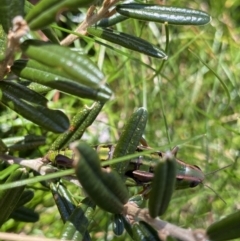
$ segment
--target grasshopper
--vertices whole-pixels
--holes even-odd
[[[149,184],[152,180],[154,176],[154,167],[155,165],[154,160],[157,160],[159,157],[162,158],[164,157],[165,153],[160,151],[156,151],[147,156],[143,154],[145,150],[149,150],[152,149],[148,147],[138,146],[136,151],[144,155],[139,156],[136,160],[131,160],[130,165],[133,165],[133,170],[125,174],[130,176],[140,185],[145,185]],[[180,189],[191,188],[195,187],[202,183],[204,179],[204,174],[198,166],[188,164],[181,160],[176,158],[177,166],[176,185],[176,189]],[[175,147],[171,152],[176,157],[178,151],[178,147]],[[150,162],[150,164],[146,166],[146,162]]]
[[[128,167],[125,175],[127,179],[133,181],[132,183],[126,182],[127,185],[132,186],[149,186],[154,176],[154,168],[157,159],[164,157],[165,153],[160,151],[154,151],[150,154],[146,154],[143,152],[151,150],[151,147],[139,145],[136,150],[140,155],[136,158],[132,159],[127,163]],[[195,187],[202,183],[204,179],[204,174],[198,166],[188,164],[181,160],[176,158],[177,166],[176,185],[176,189],[180,189],[191,188]],[[65,149],[67,150],[57,152],[55,151],[49,152],[43,159],[50,161],[54,164],[61,167],[62,166],[66,168],[71,168],[73,163],[74,155],[73,150]],[[100,160],[104,161],[112,159],[115,148],[115,145],[111,144],[106,144],[102,145],[98,145],[93,147],[99,154]],[[176,156],[178,151],[178,147],[175,147],[171,152]]]

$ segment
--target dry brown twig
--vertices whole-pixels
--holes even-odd
[[[0,158],[10,165],[14,164],[18,164],[24,167],[29,168],[37,172],[42,175],[46,175],[47,173],[51,173],[56,171],[56,169],[54,169],[54,167],[47,165],[43,161],[42,162],[43,158],[29,159],[29,160],[21,158],[15,157],[9,155],[3,154],[2,155],[1,153]]]
[[[159,235],[159,237],[163,240],[165,240],[168,235],[170,235],[183,241],[204,241],[208,240],[206,238],[205,231],[201,229],[197,230],[184,229],[172,224],[162,220],[158,218],[152,219],[154,218],[151,218],[147,209],[142,209],[138,207],[132,202],[128,202],[124,207],[124,213],[128,219],[132,222],[138,221],[140,220],[144,221],[150,225],[155,229],[156,229]]]
[[[96,23],[103,18],[107,16],[109,16],[109,9],[121,0],[105,0],[103,3],[101,8],[95,13],[96,7],[92,5],[88,10],[86,17],[86,19],[76,28],[75,32],[82,35],[86,35],[88,27]],[[61,41],[61,45],[67,46],[69,45],[75,40],[80,37],[73,34],[71,34]]]
[[[37,172],[41,175],[44,175],[52,173],[57,171],[58,170],[54,167],[50,165],[41,157],[33,159],[25,159],[17,157],[15,157],[5,154],[0,154],[0,158],[4,161],[10,165],[14,164],[18,164],[23,167],[28,168]],[[80,187],[82,187],[80,183],[76,177],[71,175],[72,176],[63,176],[62,178]]]
[[[5,57],[0,63],[0,79],[1,81],[4,77],[10,70],[11,65],[13,64],[15,51],[19,48],[19,42],[20,38],[24,36],[29,30],[29,28],[26,22],[23,18],[22,16],[16,16],[13,20],[12,22],[13,26],[11,30],[9,31],[8,36],[7,49],[6,47]]]
[[[60,241],[60,239],[51,239],[43,237],[36,237],[23,234],[19,234],[7,233],[0,232],[0,238],[1,240],[10,241]]]

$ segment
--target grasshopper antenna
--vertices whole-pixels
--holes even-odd
[[[205,177],[215,173],[219,171],[223,170],[233,165],[234,164],[230,164],[226,166],[225,166],[214,171],[208,173],[204,175]]]
[[[210,189],[226,206],[227,203],[225,201],[214,189],[207,185],[203,183],[202,182],[203,186],[204,186]]]
[[[222,200],[225,205],[227,204],[224,200],[214,189],[207,185],[203,183],[202,183],[205,187],[209,188],[220,200]],[[226,166],[218,169],[214,171],[208,173],[204,175],[205,177],[217,172],[218,172],[227,168],[233,165],[231,164],[230,164]]]

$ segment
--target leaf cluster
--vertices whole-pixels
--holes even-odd
[[[207,205],[200,205],[200,201],[207,199],[210,204],[216,198],[201,190],[202,194],[196,200],[197,191],[180,190],[204,184],[206,175],[194,163],[185,161],[194,158],[201,160],[203,152],[208,162],[204,170],[216,168],[210,159],[212,150],[216,152],[215,144],[228,146],[233,138],[234,150],[238,150],[238,124],[234,115],[239,112],[234,103],[238,99],[236,69],[227,68],[228,58],[239,59],[233,53],[237,45],[231,42],[231,52],[227,53],[228,38],[219,39],[225,31],[216,19],[221,8],[210,1],[204,4],[182,3],[175,6],[175,0],[168,7],[152,1],[130,1],[42,0],[34,5],[26,0],[3,1],[0,7],[0,100],[1,104],[0,169],[0,226],[3,231],[25,232],[31,235],[36,230],[48,230],[44,235],[63,240],[105,240],[109,239],[128,240],[196,240],[200,238],[218,241],[240,238],[239,226],[240,216],[231,200],[232,209],[225,208],[224,219],[207,217],[213,214]],[[175,145],[183,145],[192,149],[192,153],[183,153],[184,161],[177,159],[175,149],[165,153],[162,149],[170,149]],[[237,164],[238,154],[227,177],[220,179],[218,186],[222,189],[228,185],[227,178],[236,175],[232,171]],[[217,165],[225,166],[228,155],[227,151]],[[48,225],[55,220],[55,214],[60,218],[54,223],[54,233]],[[230,24],[238,24],[228,20],[229,25],[223,26],[230,31]],[[117,145],[107,144],[99,145],[102,139],[106,144],[114,141]],[[197,219],[193,216],[195,206],[199,215]],[[215,203],[219,212],[223,204]],[[23,226],[28,222],[31,232]],[[148,141],[153,146],[158,148],[149,148]],[[235,31],[231,34],[236,38]],[[228,135],[232,138],[223,138]]]

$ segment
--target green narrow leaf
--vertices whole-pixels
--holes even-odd
[[[166,160],[167,167],[166,180],[166,184],[164,188],[164,193],[158,213],[159,216],[163,215],[167,209],[167,208],[169,204],[173,193],[175,189],[176,176],[177,172],[176,167],[176,161],[174,157],[171,153],[172,152],[167,152],[164,157]],[[152,190],[153,193],[156,190]],[[155,178],[155,173],[154,176]]]
[[[2,170],[3,171],[7,166],[7,165],[4,161],[0,160],[0,175]],[[1,174],[0,176],[0,180],[3,180],[5,178],[1,179]]]
[[[99,102],[95,102],[91,108],[86,108],[86,107],[78,111],[78,112],[72,119],[70,124],[70,128],[64,133],[58,136],[59,137],[55,140],[50,149],[52,151],[59,150],[64,148],[68,146],[70,143],[75,141],[81,139],[82,136],[87,128],[88,127],[92,124],[101,110],[104,104],[104,103]]]
[[[120,32],[111,29],[92,27],[87,28],[88,33],[89,33],[93,35],[124,47],[144,54],[154,57],[162,59],[167,59],[167,55],[164,52],[164,51],[158,48],[145,40],[142,39],[138,37]]]
[[[104,18],[99,21],[96,26],[101,27],[109,27],[121,22],[128,19],[129,18],[118,13],[115,13],[115,14],[108,18]]]
[[[0,24],[3,28],[5,33],[7,34],[8,32],[12,27],[12,21],[14,17],[19,16],[23,16],[24,14],[24,0],[1,0],[0,9]]]
[[[167,187],[167,165],[166,160],[159,160],[159,161],[155,168],[154,169],[154,175],[152,183],[152,189],[150,193],[148,206],[149,208],[149,213],[152,218],[156,218],[159,214],[159,211],[161,207],[164,198],[165,192],[165,187]]]
[[[12,146],[19,142],[27,142],[42,141],[46,140],[46,138],[42,136],[32,135],[34,134],[28,134],[30,135],[23,136],[19,136],[4,138],[3,141],[8,147],[11,146]]]
[[[144,132],[147,121],[147,117],[148,117],[147,111],[145,108],[141,107],[135,112],[134,112],[126,123],[123,129],[123,131],[117,144],[114,151],[113,158],[121,157],[127,155],[132,154],[136,151],[136,147],[138,146]],[[124,175],[128,166],[129,165],[124,162],[120,163],[117,163],[112,165],[113,168],[122,175]]]
[[[39,221],[39,214],[35,212],[31,209],[23,206],[24,207],[20,207],[15,210],[10,214],[9,218],[11,218],[17,221],[24,222],[35,222]]]
[[[61,183],[59,183],[58,187],[58,191],[59,193],[62,197],[66,207],[70,214],[73,212],[76,207],[75,203],[72,197],[67,188],[68,187],[66,187]]]
[[[3,153],[7,151],[8,149],[6,145],[2,139],[0,139],[0,153]]]
[[[71,137],[68,141],[65,146],[69,145],[72,142],[81,139],[82,136],[86,130],[94,121],[102,109],[105,103],[101,102],[97,101],[99,102],[93,102],[95,103],[91,106],[90,111],[84,120],[80,121],[78,121],[79,115],[75,117],[74,117],[72,122],[77,124],[76,127],[76,131],[74,131]]]
[[[63,132],[68,129],[69,125],[69,121],[67,117],[61,111],[55,110],[51,110],[44,106],[46,101],[46,99],[42,96],[21,85],[12,82],[12,83],[1,81],[0,84],[0,99],[2,103],[12,109],[25,118],[47,129],[47,130],[59,133]],[[21,92],[18,92],[14,89],[17,88],[21,89]]]
[[[133,196],[129,199],[129,202],[133,202],[138,206],[142,206],[142,205],[144,202],[144,198],[142,194],[137,194]]]
[[[20,99],[23,99],[31,103],[37,104],[41,105],[46,106],[46,105],[48,101],[45,97],[41,95],[36,93],[29,89],[24,86],[12,81],[1,81],[1,85],[0,86],[1,90],[2,90],[7,93],[9,92],[10,93],[11,91],[11,95],[16,96]]]
[[[124,225],[124,227],[126,231],[130,236],[133,240],[133,231],[132,226],[129,222],[125,216],[122,216],[122,220]]]
[[[13,211],[17,204],[24,190],[25,186],[22,186],[18,187],[5,190],[0,191],[0,207],[5,207],[1,209],[0,222],[0,226],[8,219],[10,215]],[[28,174],[26,170],[22,168],[23,169],[18,168],[18,169],[11,173],[5,183],[12,183],[12,182],[21,180],[26,179],[28,178]]]
[[[58,44],[60,44],[60,40],[58,38],[57,34],[56,34],[54,29],[50,27],[47,28],[43,29],[42,30],[42,31],[47,38],[53,43]]]
[[[110,168],[104,169],[103,172],[102,179],[106,187],[107,186],[123,204],[126,204],[129,198],[128,191],[126,187],[123,182],[122,178],[120,176],[115,170],[112,170]]]
[[[222,241],[240,238],[240,231],[239,227],[240,219],[240,210],[239,210],[234,213],[233,213],[214,223],[207,228],[207,232],[206,232],[208,236],[211,241]]]
[[[25,190],[22,194],[20,198],[17,203],[16,207],[14,208],[18,208],[24,205],[30,201],[31,201],[34,196],[34,192],[31,190]]]
[[[59,192],[58,187],[55,183],[51,182],[50,185],[50,189],[53,196],[53,198],[56,204],[62,220],[65,223],[69,218],[72,212],[68,207],[69,207],[68,204],[65,199]]]
[[[115,235],[119,236],[123,234],[125,227],[124,228],[124,223],[123,219],[124,219],[123,215],[119,214],[114,214],[113,217],[112,226],[113,224],[113,231]]]
[[[137,241],[143,241],[141,240],[150,241],[161,241],[161,240],[158,235],[156,230],[151,227],[150,225],[143,221],[139,221],[138,223],[134,223],[133,226],[132,231],[133,229],[133,239]]]
[[[60,42],[54,30],[50,27],[45,27],[47,28],[42,29],[42,31],[49,40],[54,43],[60,44]],[[31,9],[35,8],[35,5],[32,4],[26,0],[25,3],[24,10],[25,12],[25,16],[28,16],[30,11],[34,11]],[[49,1],[47,2],[51,3],[51,1]]]
[[[36,82],[36,83],[44,85],[54,89],[57,89],[63,92],[82,98],[86,98],[95,100],[106,101],[111,97],[111,91],[108,87],[103,85],[96,88],[89,87],[80,83],[73,78],[72,79],[67,76],[62,69],[55,69],[48,67],[33,60],[17,60],[11,68],[12,71],[17,75],[22,78]]]
[[[44,95],[48,93],[48,92],[52,90],[52,88],[46,86],[33,82],[31,82],[27,80],[18,80],[18,83],[24,86],[25,86],[31,90],[38,93],[39,94]]]
[[[0,171],[0,180],[2,181],[8,177],[9,175],[10,177],[10,174],[19,168],[19,165],[17,164],[13,164],[9,166]]]
[[[9,151],[19,151],[33,149],[41,145],[44,145],[46,142],[46,138],[42,136],[30,135],[26,135],[28,136],[14,137],[7,138],[3,140],[5,144],[7,144]]]
[[[4,59],[5,55],[5,53],[7,45],[7,35],[4,30],[2,25],[0,25],[0,61],[2,61]]]
[[[139,221],[139,224],[141,227],[145,236],[145,238],[146,236],[148,240],[155,241],[161,241],[161,240],[158,235],[157,231],[151,226],[147,223],[143,221]]]
[[[73,51],[66,47],[48,43],[42,41],[36,40],[26,40],[20,46],[22,50],[27,56],[36,61],[44,65],[57,69],[62,69],[61,73],[65,73],[65,77],[69,77],[70,79],[74,79],[79,83],[91,87],[96,88],[100,88],[103,83],[104,77],[103,73],[99,70],[95,64],[86,56]]]
[[[33,30],[44,28],[50,24],[55,21],[57,14],[64,10],[71,9],[75,9],[79,7],[86,7],[92,4],[96,0],[46,0],[42,0],[31,9],[28,13],[26,17],[26,21],[28,22],[30,28]]]
[[[152,4],[145,4],[131,3],[129,4],[121,4],[117,5],[116,10],[119,13],[123,15],[131,18],[135,18],[141,20],[158,22],[179,25],[205,25],[211,21],[211,17],[206,12],[198,10],[188,8],[172,7],[160,5]]]
[[[94,210],[95,209],[95,205],[89,198],[85,198],[80,204],[81,205],[77,206],[65,224],[63,228],[61,236],[61,240],[86,240],[85,238],[85,234],[88,233],[87,228],[92,219]]]
[[[76,164],[75,169],[77,177],[84,189],[92,200],[100,207],[105,210],[109,212],[118,214],[123,211],[123,203],[120,198],[116,196],[115,190],[111,190],[106,184],[106,175],[104,176],[105,173],[102,172],[100,166],[100,161],[97,154],[95,150],[94,150],[85,143],[80,143],[74,147],[75,156]]]

